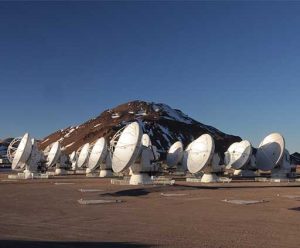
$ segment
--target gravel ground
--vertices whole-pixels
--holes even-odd
[[[0,176],[0,192],[1,198],[0,209],[0,247],[141,247],[300,247],[300,183],[262,183],[246,181],[205,185],[197,183],[193,184],[182,181],[177,181],[175,186],[129,186],[111,185],[109,179],[89,178],[82,176],[73,176],[40,180],[23,180],[13,181],[7,180],[7,174],[3,173]],[[119,200],[116,202],[94,205],[82,205],[78,203],[78,199],[89,200]],[[262,202],[256,204],[246,205],[231,204],[229,200],[257,200]]]

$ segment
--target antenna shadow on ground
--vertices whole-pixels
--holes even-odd
[[[220,186],[218,185],[214,186],[210,185],[174,185],[172,186],[163,186],[159,187],[143,188],[138,188],[122,190],[111,193],[108,193],[100,194],[100,196],[109,196],[113,197],[130,196],[144,196],[153,193],[159,192],[159,193],[163,192],[191,190],[195,190],[199,189],[208,190],[229,189],[243,189],[254,188],[252,189],[259,188],[272,188],[293,187],[299,187],[300,189],[300,185],[266,185],[256,186],[258,185],[252,186],[253,185],[246,186],[230,185],[226,186],[224,185]]]
[[[209,185],[205,186],[201,185],[202,186],[192,185],[185,185],[186,188],[193,189],[229,189],[245,189],[250,188],[248,189],[254,188],[252,189],[259,188],[278,188],[299,187],[300,189],[300,185],[252,185],[242,186],[232,185],[224,186],[226,185],[219,186],[215,186]]]
[[[294,208],[289,208],[289,210],[300,211],[300,207],[296,207]]]
[[[158,193],[164,192],[177,191],[184,190],[199,189],[203,189],[214,190],[218,189],[217,187],[213,187],[199,186],[196,187],[192,186],[172,185],[174,186],[163,186],[159,187],[143,188],[139,188],[123,190],[117,191],[113,193],[105,193],[100,195],[103,196],[140,196],[147,195],[151,193],[153,193],[160,192]]]
[[[52,247],[63,248],[106,248],[118,247],[121,248],[126,247],[133,248],[137,248],[154,247],[154,245],[149,245],[136,243],[118,242],[91,242],[61,241],[35,241],[15,240],[0,240],[0,248],[15,248],[19,247],[26,248],[48,248]]]

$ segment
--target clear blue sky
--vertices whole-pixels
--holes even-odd
[[[300,151],[300,117],[299,113],[300,71],[300,2],[231,2],[225,1],[213,2],[122,2],[0,2],[0,76],[1,114],[0,137],[19,136],[28,131],[34,136],[40,138],[58,129],[77,124],[97,115],[106,109],[128,101],[137,99],[165,103],[184,112],[203,123],[212,125],[225,132],[235,134],[248,139],[256,146],[265,135],[273,131],[281,132],[286,137],[287,145],[291,152]]]

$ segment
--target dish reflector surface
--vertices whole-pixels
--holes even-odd
[[[183,168],[187,169],[187,162],[188,154],[190,150],[191,146],[194,141],[192,141],[187,147],[183,153],[182,164]]]
[[[256,156],[256,160],[257,168],[264,171],[272,170],[281,160],[284,154],[285,148],[285,141],[282,135],[278,133],[271,133],[271,134],[264,138],[262,142],[260,144],[257,150]]]
[[[200,171],[205,167],[206,167],[212,158],[214,152],[215,146],[214,141],[211,135],[207,134],[203,134],[191,144],[190,150],[188,153],[187,162],[187,166],[188,170],[192,173],[196,173]]]
[[[81,150],[78,158],[77,165],[80,169],[83,166],[87,159],[89,154],[89,147],[90,147],[89,143],[86,143]]]
[[[46,164],[47,167],[52,167],[57,161],[60,155],[60,148],[61,148],[59,143],[58,141],[54,143],[53,144],[48,155],[47,160],[48,160]]]
[[[252,152],[252,147],[251,143],[247,140],[242,140],[244,141],[234,143],[228,148],[229,156],[229,165],[235,169],[239,169],[249,162]]]
[[[19,163],[25,163],[28,159],[30,155],[32,148],[31,138],[30,137],[28,133],[25,133],[25,134],[22,138],[14,156],[14,158],[12,164],[12,169],[16,169],[17,168]]]
[[[142,137],[142,145],[146,147],[147,147],[151,146],[151,142],[150,138],[148,134],[143,134]]]
[[[113,171],[118,172],[120,172],[128,168],[137,158],[140,152],[141,147],[142,131],[141,127],[140,126],[137,122],[133,122],[126,127],[121,134],[117,143],[114,150],[112,158],[112,165]]]
[[[99,138],[94,145],[90,154],[88,162],[88,168],[93,169],[100,165],[101,162],[103,161],[107,154],[107,145],[104,137],[100,138]]]
[[[76,151],[74,151],[69,155],[70,161],[76,160],[75,159],[76,155]]]
[[[170,147],[167,156],[167,164],[170,166],[175,166],[182,160],[183,152],[183,145],[181,141],[177,141]]]

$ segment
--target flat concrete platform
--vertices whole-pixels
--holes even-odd
[[[65,176],[52,179],[17,180],[7,180],[7,174],[1,172],[0,177],[0,247],[99,247],[240,247],[299,247],[300,241],[300,182],[284,183],[237,181],[229,183],[203,184],[178,181],[172,186],[157,185],[139,186],[111,185],[110,179],[98,178],[87,178],[83,176]],[[105,204],[78,204],[79,199],[88,200],[107,200]],[[223,200],[262,201],[258,203],[246,205],[229,203]]]

